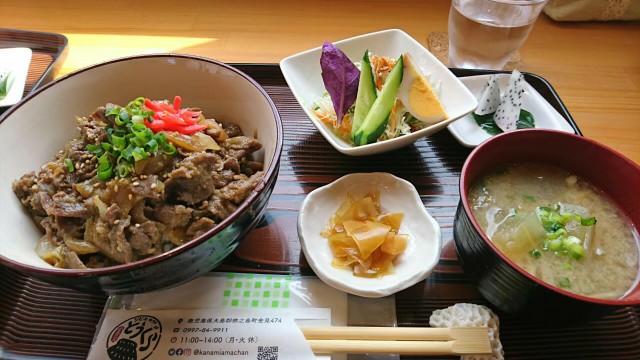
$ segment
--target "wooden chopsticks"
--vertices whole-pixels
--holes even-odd
[[[300,327],[313,352],[318,354],[337,353],[366,354],[435,355],[491,354],[491,349],[487,328],[473,327],[439,328],[359,327]]]

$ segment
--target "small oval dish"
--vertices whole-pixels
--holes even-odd
[[[330,144],[341,153],[352,156],[366,156],[390,151],[409,145],[422,138],[442,129],[455,120],[473,111],[477,106],[477,100],[455,75],[420,43],[400,29],[390,29],[358,36],[333,43],[353,61],[359,61],[364,51],[368,50],[373,54],[392,57],[397,57],[404,53],[410,54],[418,68],[425,74],[430,74],[433,79],[441,84],[439,99],[449,117],[445,120],[406,135],[357,147],[343,140],[313,114],[312,107],[322,96],[325,91],[320,63],[322,46],[284,58],[280,62],[280,68],[294,96],[311,121]]]
[[[440,227],[434,218],[427,212],[414,186],[407,181],[387,173],[358,173],[347,175],[308,194],[303,202],[298,219],[298,233],[304,254],[309,264],[319,278],[332,287],[358,296],[374,298],[387,296],[409,287],[427,278],[433,271],[439,260],[442,247],[442,237]],[[373,191],[379,191],[382,212],[401,212],[405,214],[399,233],[408,234],[409,238],[406,250],[394,260],[395,273],[378,278],[355,277],[350,269],[340,269],[332,266],[333,255],[327,238],[322,237],[321,233],[326,224],[349,194],[357,198]]]
[[[32,50],[29,48],[8,48],[4,49],[0,49],[0,107],[9,107],[19,102],[22,98],[26,83],[32,56]]]
[[[533,116],[535,120],[535,127],[541,129],[559,130],[570,133],[575,133],[575,131],[571,126],[531,85],[525,81],[524,86],[524,93],[522,99],[522,109],[529,111]],[[449,124],[447,128],[460,144],[466,147],[473,148],[492,137],[492,136],[480,127],[474,119],[473,114],[470,113],[457,120]],[[489,79],[490,75],[478,75],[460,78],[461,81],[478,99]],[[507,73],[503,74],[497,74],[499,87],[503,96],[509,80],[510,74]]]

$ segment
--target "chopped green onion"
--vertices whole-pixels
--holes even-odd
[[[534,248],[530,252],[529,250],[529,254],[533,256],[535,258],[540,258],[542,255],[539,250]]]
[[[144,124],[144,117],[140,115],[133,115],[131,121],[135,124]]]
[[[569,249],[569,251],[571,255],[575,260],[579,260],[584,257],[585,253],[585,249],[582,245],[575,243],[574,242]]]
[[[153,153],[155,153],[158,149],[158,142],[155,138],[148,141],[145,145],[145,149],[150,152]]]
[[[115,134],[111,136],[111,142],[112,144],[114,149],[120,151],[124,150],[126,146],[126,140],[124,136],[119,136]]]
[[[117,167],[118,176],[121,178],[123,178],[127,176],[131,173],[131,165],[125,162],[126,163],[120,163]]]
[[[140,97],[127,104],[124,108],[116,105],[108,104],[105,109],[105,115],[114,117],[115,126],[107,126],[106,131],[108,140],[99,144],[88,144],[85,149],[98,157],[98,179],[107,180],[115,176],[124,177],[130,175],[134,168],[134,163],[159,154],[174,155],[177,151],[174,145],[166,141],[166,137],[161,133],[155,134],[145,124],[145,120],[152,121],[153,111],[143,110],[146,98]]]
[[[132,155],[135,161],[139,161],[145,159],[149,156],[149,153],[138,147],[134,149],[133,148]]]
[[[64,162],[67,167],[67,170],[71,173],[73,173],[75,169],[74,168],[73,162],[69,158],[65,158]]]
[[[534,196],[530,195],[522,195],[523,199],[531,202],[535,202],[536,200],[536,198]]]
[[[103,150],[101,146],[93,144],[87,144],[86,147],[86,149],[89,153],[94,154],[99,154],[103,152]]]
[[[164,154],[169,155],[173,155],[176,153],[176,149],[173,144],[169,143],[167,143],[165,147]]]
[[[555,239],[547,242],[548,246],[548,248],[552,251],[556,251],[560,250],[562,243],[561,239]]]
[[[563,288],[570,288],[571,286],[570,278],[569,280],[567,277],[562,277],[564,278],[560,278],[558,282],[559,286]]]
[[[579,221],[582,226],[593,226],[596,222],[595,217],[587,218],[583,218],[581,214],[564,212],[560,213],[561,206],[558,203],[553,209],[550,207],[540,207],[536,208],[536,214],[543,227],[547,232],[545,235],[546,239],[542,249],[548,249],[553,251],[558,255],[571,255],[575,260],[579,260],[583,258],[585,254],[585,250],[582,240],[570,234],[564,226],[573,220]]]

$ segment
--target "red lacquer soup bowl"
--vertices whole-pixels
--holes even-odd
[[[636,282],[633,288],[620,299],[600,299],[578,295],[544,282],[529,273],[505,256],[486,235],[473,217],[468,200],[469,191],[476,180],[500,168],[517,163],[544,163],[563,169],[586,180],[603,192],[618,205],[635,229],[640,223],[640,167],[617,152],[590,139],[560,131],[533,129],[501,134],[485,142],[472,151],[463,167],[459,186],[461,198],[455,217],[454,234],[456,250],[466,273],[475,282],[480,293],[497,308],[506,312],[532,315],[551,314],[557,319],[565,319],[569,316],[583,317],[619,307],[640,305],[640,285]],[[637,273],[639,269],[629,269]]]

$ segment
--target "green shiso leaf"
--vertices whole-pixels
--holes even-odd
[[[472,113],[474,119],[478,125],[490,135],[496,135],[504,132],[498,127],[493,118],[495,113],[492,113],[483,115],[479,115]],[[517,129],[535,128],[535,120],[532,114],[525,110],[521,109],[519,118],[516,125]]]
[[[6,73],[6,74],[4,78],[0,79],[0,100],[4,99],[7,96],[13,82],[13,77],[11,72]]]

